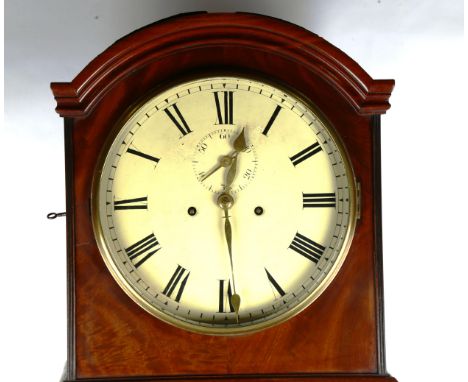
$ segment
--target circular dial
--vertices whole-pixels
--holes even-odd
[[[147,311],[165,321],[192,331],[214,334],[231,334],[255,331],[288,319],[309,305],[329,284],[343,262],[353,233],[355,221],[355,188],[352,170],[342,147],[332,130],[307,102],[291,92],[260,81],[236,77],[207,77],[183,83],[158,94],[137,108],[124,123],[105,152],[94,183],[93,200],[94,229],[102,255],[113,276],[130,297]]]

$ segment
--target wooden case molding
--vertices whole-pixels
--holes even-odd
[[[119,40],[97,57],[71,83],[51,83],[57,103],[57,111],[65,120],[67,216],[68,318],[68,356],[63,381],[78,381],[241,380],[281,380],[337,382],[384,382],[396,381],[386,373],[384,347],[380,183],[380,115],[390,107],[388,100],[394,85],[394,80],[374,80],[355,62],[340,50],[309,31],[279,19],[247,13],[201,13],[174,16],[140,29]],[[101,149],[119,120],[136,101],[173,81],[189,76],[213,72],[235,73],[269,79],[297,90],[310,99],[336,129],[346,146],[361,188],[361,214],[351,248],[342,269],[321,297],[302,313],[282,324],[258,333],[227,338],[185,332],[160,321],[139,308],[120,288],[107,270],[94,240],[90,212],[90,201],[92,177]]]

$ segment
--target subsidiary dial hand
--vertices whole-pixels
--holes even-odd
[[[226,156],[221,157],[217,165],[200,179],[202,182],[210,176],[221,168],[231,166],[230,168],[232,168],[236,161],[237,155],[241,152],[247,149],[247,146],[245,138],[245,128],[243,128],[240,134],[235,140],[233,144],[234,150],[233,152]],[[234,169],[234,176],[231,178],[234,179],[235,173]]]
[[[200,179],[201,183],[202,182],[208,178],[210,176],[221,168],[223,167],[227,167],[231,164],[232,160],[231,156],[227,155],[229,156],[224,156],[220,158],[218,164],[212,169],[208,172],[202,177]]]
[[[232,163],[227,173],[226,178],[226,182],[225,189],[227,192],[230,188],[235,178],[235,177],[237,170],[237,155],[233,158]]]
[[[231,274],[233,286],[233,294],[230,302],[233,307],[236,314],[236,319],[239,323],[239,312],[241,299],[239,295],[236,293],[236,289],[234,275],[233,257],[232,252],[232,228],[230,223],[228,210],[231,208],[234,201],[231,195],[224,193],[219,196],[218,201],[219,206],[223,209],[224,213],[225,223],[225,236],[229,254],[230,260],[231,270]]]
[[[241,152],[247,149],[247,144],[245,138],[245,128],[243,128],[241,132],[234,142],[233,145],[236,155]]]
[[[237,170],[237,155],[241,152],[247,149],[247,146],[245,138],[245,128],[243,128],[241,133],[235,140],[233,145],[235,150],[231,165],[228,171],[226,178],[226,185],[224,189],[229,190],[235,178]]]

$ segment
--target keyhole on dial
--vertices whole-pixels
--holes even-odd
[[[190,216],[192,216],[196,215],[197,211],[195,207],[191,206],[193,207],[189,207],[187,211]]]
[[[258,206],[254,209],[254,213],[259,216],[263,214],[264,211],[262,207]]]

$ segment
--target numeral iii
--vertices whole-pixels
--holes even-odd
[[[303,208],[329,207],[336,207],[336,198],[335,193],[315,193],[317,194],[309,193],[303,193]]]

